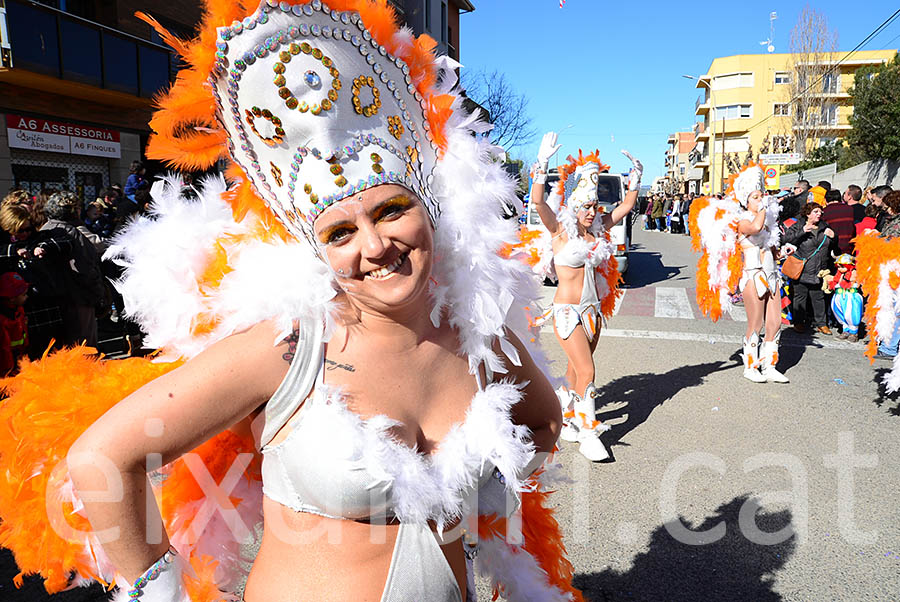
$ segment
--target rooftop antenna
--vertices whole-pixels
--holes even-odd
[[[775,21],[777,18],[777,14],[774,10],[773,12],[771,12],[769,17],[770,21],[770,31],[769,38],[765,41],[760,42],[760,45],[767,47],[767,53],[774,53],[775,47],[773,43],[774,37]]]

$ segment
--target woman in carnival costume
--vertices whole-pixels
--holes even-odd
[[[869,336],[866,354],[873,362],[875,358],[892,359],[891,368],[882,378],[887,393],[893,393],[900,389],[900,355],[896,352],[900,344],[900,249],[900,191],[893,191],[884,196],[883,203],[886,216],[880,231],[873,229],[866,230],[854,240],[857,256],[856,265],[857,279],[867,298],[863,317]]]
[[[598,201],[599,172],[609,170],[599,159],[598,151],[585,157],[580,151],[577,159],[571,157],[559,170],[559,180],[548,203],[544,196],[549,159],[558,151],[557,134],[549,132],[543,137],[534,171],[534,179],[530,197],[542,222],[550,233],[553,259],[558,280],[552,311],[555,335],[568,359],[565,388],[558,391],[564,410],[564,423],[561,439],[580,443],[579,451],[591,461],[606,460],[610,455],[598,436],[610,427],[596,420],[596,390],[593,354],[599,340],[600,320],[611,315],[620,291],[617,287],[620,277],[607,231],[629,215],[637,200],[643,165],[624,150],[623,152],[633,163],[624,200],[610,213],[601,213]]]
[[[759,383],[765,382],[788,383],[788,379],[776,369],[781,321],[781,280],[775,257],[779,254],[780,232],[777,221],[780,210],[778,200],[764,195],[763,168],[752,163],[732,178],[724,199],[704,198],[695,200],[691,207],[690,228],[694,249],[701,252],[697,275],[697,298],[699,307],[715,321],[731,307],[730,292],[736,289],[740,291],[747,314],[747,326],[743,342],[744,378]]]
[[[242,546],[262,525],[261,543],[243,594],[247,601],[307,600],[474,600],[473,562],[507,600],[580,600],[544,488],[551,473],[539,466],[556,441],[561,421],[556,395],[535,359],[524,308],[537,296],[536,283],[527,268],[498,254],[517,234],[502,209],[515,200],[514,185],[493,160],[498,150],[478,136],[487,127],[462,110],[450,60],[433,58],[434,41],[399,29],[385,0],[265,1],[256,10],[220,0],[208,0],[201,35],[188,43],[157,29],[189,64],[160,103],[148,154],[183,169],[207,168],[228,156],[233,187],[210,180],[196,202],[183,202],[176,178],[154,185],[153,219],[141,218],[116,240],[111,254],[127,268],[120,286],[129,312],[147,331],[147,345],[163,350],[154,363],[141,359],[97,363],[84,349],[67,350],[23,367],[19,377],[5,381],[10,397],[0,409],[0,545],[12,549],[23,574],[40,573],[49,592],[94,581],[120,585],[118,599],[175,602],[225,599],[246,577]],[[146,472],[161,468],[162,478],[149,482]],[[103,489],[118,489],[119,496],[97,496]],[[152,485],[159,505],[145,500]]]

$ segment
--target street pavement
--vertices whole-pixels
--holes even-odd
[[[599,418],[613,426],[602,438],[612,452],[612,462],[591,464],[577,452],[577,444],[562,443],[561,461],[573,482],[555,495],[558,513],[579,586],[592,601],[646,600],[651,601],[900,600],[900,401],[886,396],[878,381],[888,364],[869,365],[862,343],[851,344],[826,336],[799,336],[789,329],[783,333],[780,366],[791,384],[754,384],[742,378],[739,351],[747,317],[738,311],[714,324],[701,316],[694,300],[696,255],[690,251],[688,236],[636,230],[624,297],[600,340],[594,357],[600,391]],[[558,377],[564,373],[565,359],[548,324],[541,337]],[[488,591],[482,582],[478,586],[482,600]],[[544,290],[548,303],[555,289]]]
[[[612,454],[611,462],[591,464],[578,454],[575,444],[563,443],[559,459],[572,481],[554,496],[566,543],[576,571],[576,583],[591,601],[655,601],[900,600],[900,461],[900,402],[877,384],[887,364],[868,365],[861,342],[854,345],[823,336],[801,336],[784,331],[780,367],[792,381],[788,385],[754,384],[742,378],[738,353],[746,319],[739,310],[714,324],[697,311],[693,290],[696,259],[685,236],[636,230],[625,295],[601,338],[595,356],[600,391],[599,418],[613,426],[603,437]],[[7,561],[0,572],[0,601],[99,600],[98,592],[53,598],[10,588],[11,570]],[[564,373],[565,360],[548,325],[541,337],[558,377]],[[478,579],[479,600],[491,600],[486,582]],[[555,290],[547,286],[544,299],[549,303]]]

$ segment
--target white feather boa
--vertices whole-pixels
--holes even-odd
[[[479,541],[479,554],[476,558],[475,566],[480,573],[490,579],[492,588],[496,588],[505,599],[517,602],[570,602],[573,597],[549,583],[547,575],[532,556],[519,546],[513,546],[497,536],[493,538]]]
[[[220,177],[204,181],[198,201],[189,201],[180,197],[179,178],[169,177],[155,183],[151,189],[153,200],[149,216],[137,218],[114,240],[104,257],[126,268],[124,275],[115,285],[125,300],[125,313],[139,323],[146,336],[145,347],[165,350],[160,361],[192,357],[219,340],[267,319],[277,319],[283,336],[290,332],[292,319],[302,315],[327,319],[335,292],[332,273],[306,243],[269,243],[247,236],[251,231],[249,220],[236,223],[229,206],[221,197],[226,185]],[[228,253],[231,270],[224,275],[218,288],[210,291],[201,289],[202,273],[216,257],[217,243]],[[219,319],[215,327],[209,334],[197,335],[192,330],[195,319],[202,314],[210,314]],[[229,241],[227,237],[244,236],[240,242]]]
[[[890,281],[892,275],[900,274],[900,261],[894,259],[886,262],[880,266],[878,286],[878,301],[876,307],[874,335],[880,343],[886,343],[891,337],[896,326],[896,321],[900,315],[900,290],[892,288]],[[888,394],[900,390],[900,353],[892,361],[891,370],[884,376],[883,380]]]

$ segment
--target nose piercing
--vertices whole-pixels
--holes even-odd
[[[337,272],[342,275],[346,274],[345,273],[345,270],[343,269],[338,269]]]

